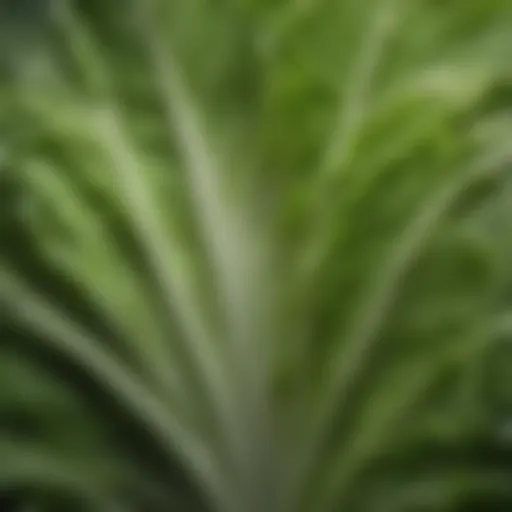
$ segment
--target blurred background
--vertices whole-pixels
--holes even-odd
[[[493,512],[512,510],[512,3],[508,0],[1,0],[0,5],[0,509],[9,512],[158,512],[162,511],[273,512]]]

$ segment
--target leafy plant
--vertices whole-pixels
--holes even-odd
[[[0,369],[0,486],[15,506],[46,510],[214,510],[226,512],[445,510],[478,495],[505,496],[510,487],[510,450],[499,431],[511,403],[506,394],[508,362],[501,352],[510,334],[511,179],[510,71],[512,23],[507,1],[353,0],[288,1],[279,3],[190,0],[186,2],[68,2],[55,0],[35,45],[13,49],[2,91],[5,162],[3,167],[0,290],[3,315]]]

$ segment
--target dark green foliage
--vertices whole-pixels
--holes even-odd
[[[234,512],[384,512],[509,510],[512,485],[512,302],[512,145],[512,12],[506,0],[335,0],[266,2],[113,0],[6,4],[3,11],[13,29],[2,31],[0,102],[0,509],[22,511],[146,512],[172,510]]]

